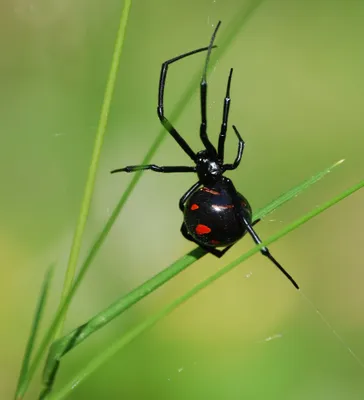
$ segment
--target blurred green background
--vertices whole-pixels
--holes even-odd
[[[302,296],[262,257],[257,255],[203,291],[126,348],[72,393],[71,399],[332,399],[362,399],[364,395],[364,370],[304,298],[314,303],[360,360],[364,359],[363,222],[364,191],[360,191],[271,246],[272,252],[301,285]],[[46,318],[49,322],[58,300],[88,168],[122,5],[119,1],[67,1],[58,2],[13,0],[0,3],[0,84],[1,173],[2,191],[0,213],[1,304],[0,398],[9,399],[13,394],[36,301],[46,267],[55,260],[58,267]],[[364,2],[352,0],[269,0],[263,1],[237,35],[210,75],[208,119],[210,137],[216,141],[221,121],[223,99],[229,68],[234,67],[230,122],[237,125],[247,144],[240,169],[228,175],[256,209],[341,158],[346,161],[327,177],[265,219],[256,229],[264,239],[290,222],[363,179]],[[161,62],[184,52],[207,44],[217,20],[223,20],[220,36],[236,17],[257,1],[220,0],[178,1],[135,1],[132,8],[82,254],[82,258],[130,181],[131,175],[109,175],[111,169],[140,162],[161,130],[156,113],[157,88]],[[74,300],[67,321],[66,330],[74,328],[193,248],[179,233],[182,216],[178,209],[178,199],[194,181],[193,175],[161,175],[148,172],[143,176],[119,217]],[[71,352],[62,362],[56,388],[69,380],[88,360],[131,327],[253,246],[247,237],[220,260],[208,255]],[[198,55],[173,66],[168,77],[165,109],[167,117],[196,72],[202,69],[204,57]],[[194,149],[199,150],[199,87],[176,125]],[[159,165],[188,164],[190,160],[168,136],[152,161]],[[231,128],[228,132],[227,158],[234,159],[237,143]],[[39,383],[32,386],[28,398],[37,399]]]

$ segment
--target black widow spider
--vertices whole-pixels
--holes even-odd
[[[236,169],[240,163],[244,148],[244,142],[235,125],[232,126],[238,140],[238,149],[235,161],[231,164],[224,164],[224,149],[230,104],[230,89],[233,69],[230,69],[224,103],[223,116],[217,151],[207,136],[207,118],[206,114],[207,84],[206,75],[211,52],[216,34],[222,21],[219,21],[212,35],[209,46],[191,51],[166,61],[162,64],[160,76],[157,113],[162,124],[185,152],[194,162],[196,166],[158,166],[153,164],[129,166],[119,169],[112,170],[111,173],[122,172],[133,172],[143,170],[150,170],[163,173],[183,172],[196,172],[199,180],[180,198],[179,207],[184,215],[184,221],[181,228],[181,232],[185,238],[195,243],[208,252],[220,258],[240,239],[248,232],[256,244],[260,244],[261,240],[252,227],[260,220],[252,221],[252,210],[246,198],[237,192],[231,180],[223,175],[225,171]],[[201,114],[200,137],[205,149],[196,154],[164,115],[164,91],[168,66],[173,63],[189,56],[207,50],[207,54],[200,85],[201,105]],[[298,285],[290,275],[271,254],[267,248],[263,247],[260,252],[273,262],[278,269],[284,274],[298,290]],[[226,247],[220,251],[215,247]]]

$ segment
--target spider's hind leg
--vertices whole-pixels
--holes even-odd
[[[252,222],[251,226],[253,227],[254,226],[261,221],[260,217],[259,219],[256,219],[256,220]]]
[[[267,247],[263,246],[260,250],[261,254],[268,258],[285,276],[292,284],[296,289],[300,289],[298,285],[294,279],[281,265],[272,255]],[[256,244],[261,244],[262,242],[258,235],[257,234],[252,227],[252,223],[251,225],[244,217],[243,219],[244,223],[248,232]]]

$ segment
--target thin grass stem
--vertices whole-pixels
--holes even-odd
[[[37,306],[35,311],[31,328],[30,333],[26,347],[17,385],[15,396],[17,400],[21,398],[21,390],[22,384],[25,379],[28,372],[30,361],[37,335],[39,331],[39,327],[43,316],[47,300],[50,285],[53,277],[54,269],[54,263],[47,270],[44,279],[40,293]]]

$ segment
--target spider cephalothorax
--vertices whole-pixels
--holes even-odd
[[[197,153],[196,162],[196,171],[199,180],[202,184],[206,184],[215,182],[221,179],[222,175],[224,171],[222,163],[217,156],[210,156],[207,150],[202,150]]]
[[[195,164],[194,166],[175,166],[139,165],[129,166],[111,171],[111,173],[120,172],[133,172],[141,170],[151,170],[164,173],[192,172],[197,174],[199,180],[180,198],[179,207],[185,217],[180,231],[186,239],[194,242],[207,251],[220,258],[225,253],[248,232],[256,244],[260,244],[261,240],[252,227],[260,220],[252,221],[252,210],[246,198],[236,191],[235,187],[230,179],[224,176],[225,171],[236,169],[240,163],[244,148],[244,142],[235,126],[232,126],[238,141],[237,155],[233,163],[224,163],[224,151],[230,105],[230,91],[233,69],[230,69],[224,101],[222,122],[217,149],[210,141],[207,134],[207,116],[206,112],[207,94],[207,69],[215,37],[221,23],[219,22],[214,31],[208,47],[199,48],[166,61],[162,64],[159,85],[157,113],[161,123]],[[204,148],[196,154],[164,115],[164,92],[167,72],[169,65],[184,58],[207,50],[207,54],[200,84],[201,106],[201,113],[200,136]],[[261,253],[272,261],[275,265],[291,282],[298,290],[298,285],[271,254],[267,247],[261,247]],[[225,247],[221,251],[218,247]]]

